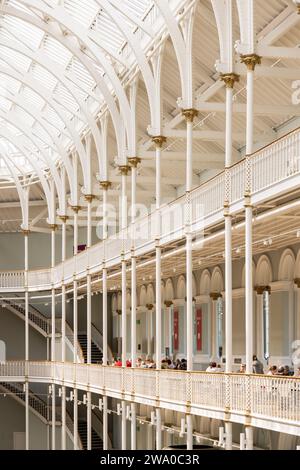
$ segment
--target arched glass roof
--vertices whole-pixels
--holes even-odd
[[[37,167],[43,172],[49,167],[48,158],[57,163],[61,157],[61,148],[69,151],[74,145],[75,137],[81,134],[97,116],[107,101],[105,93],[115,94],[113,80],[121,80],[135,61],[135,57],[123,31],[127,31],[140,41],[150,41],[152,37],[149,16],[154,8],[152,0],[125,0],[121,2],[113,0],[2,0],[0,7],[0,177],[12,177],[11,164],[17,175],[36,173]],[[116,23],[122,19],[122,29]]]

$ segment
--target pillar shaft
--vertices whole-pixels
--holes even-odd
[[[73,434],[74,446],[74,450],[78,450],[78,393],[77,389],[74,389],[73,393],[74,393],[73,413]]]
[[[122,401],[122,407],[121,418],[122,422],[121,429],[122,449],[123,451],[126,450],[127,446],[127,429],[126,410],[126,402],[124,401]]]
[[[92,409],[91,407],[92,395],[90,391],[88,391],[87,394],[87,446],[88,450],[92,450]]]
[[[107,403],[107,398],[105,395],[103,398],[103,450],[108,450],[108,417],[107,408],[108,410]]]
[[[126,275],[126,262],[124,259],[122,262],[122,363],[123,367],[126,367],[127,353],[127,296]]]
[[[131,449],[132,451],[136,450],[136,445],[137,441],[136,436],[136,405],[135,403],[131,403]]]
[[[156,411],[156,450],[162,450],[162,426],[161,413],[161,409],[157,408]]]
[[[192,372],[193,368],[193,276],[192,253],[192,235],[187,233],[186,238],[186,280],[187,312],[187,370]]]
[[[136,267],[136,258],[132,257],[131,261],[132,265],[131,278],[131,355],[132,367],[136,367],[137,353],[137,296],[136,292],[137,288]]]
[[[192,415],[187,415],[186,420],[187,418],[187,450],[193,450],[193,420]]]
[[[107,301],[107,270],[105,267],[103,270],[103,284],[102,288],[103,314],[103,365],[107,366],[108,362],[108,346],[107,341],[108,343],[108,322]]]

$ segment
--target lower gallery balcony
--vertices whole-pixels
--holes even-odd
[[[45,384],[54,383],[59,391],[62,386],[71,389],[75,388],[81,391],[89,391],[100,397],[106,396],[121,401],[167,410],[173,410],[184,415],[198,416],[247,425],[267,430],[278,431],[295,436],[300,436],[300,378],[289,377],[215,373],[192,372],[161,370],[150,370],[67,363],[28,362],[8,362],[0,365],[0,383],[24,383],[28,380],[32,384]]]

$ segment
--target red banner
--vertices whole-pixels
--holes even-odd
[[[179,349],[179,314],[178,310],[174,310],[174,316],[173,314],[174,319],[174,323],[173,328],[174,326],[174,351],[178,351]]]
[[[197,328],[197,350],[198,352],[202,351],[202,332],[203,318],[202,309],[200,308],[198,309],[197,310],[196,316]]]

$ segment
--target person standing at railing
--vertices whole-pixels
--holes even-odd
[[[259,361],[256,355],[254,355],[253,358],[253,373],[256,374],[263,375],[264,373],[264,368],[262,362]]]

